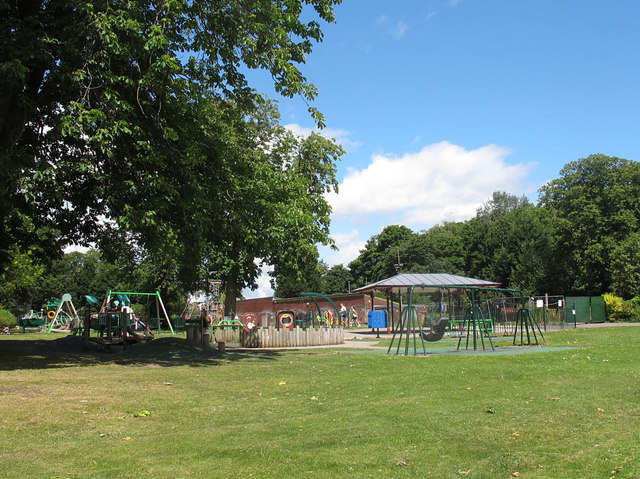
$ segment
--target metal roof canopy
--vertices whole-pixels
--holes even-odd
[[[376,291],[388,293],[399,293],[410,290],[413,286],[419,286],[431,291],[435,291],[449,287],[454,287],[458,289],[466,287],[485,288],[496,288],[500,286],[500,283],[484,280],[443,273],[427,274],[421,274],[403,273],[356,289],[352,292],[365,293],[372,293]]]

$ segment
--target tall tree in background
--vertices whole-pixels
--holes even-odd
[[[298,67],[322,36],[319,23],[309,15],[306,5],[322,20],[334,22],[333,8],[340,0],[275,0],[259,2],[208,0],[190,2],[170,0],[121,2],[66,0],[12,0],[0,3],[0,235],[0,273],[8,265],[10,245],[20,244],[23,250],[35,241],[59,250],[60,241],[84,243],[99,240],[105,227],[100,217],[111,218],[119,226],[136,234],[135,240],[149,250],[161,249],[163,244],[175,244],[178,236],[194,231],[197,238],[213,232],[224,218],[203,207],[205,193],[217,187],[220,161],[225,150],[224,118],[229,106],[251,113],[261,101],[260,95],[250,88],[242,72],[243,66],[270,71],[277,91],[286,96],[300,95],[309,102],[317,96],[316,88],[304,78]],[[201,120],[213,110],[222,133]],[[197,148],[204,143],[191,141],[209,135],[207,155]],[[27,234],[21,226],[26,216],[37,234]],[[324,122],[321,114],[311,107],[309,112],[320,126]],[[200,252],[173,247],[186,258]],[[46,233],[54,225],[56,233]]]
[[[412,230],[405,226],[392,225],[384,228],[380,234],[372,236],[367,242],[364,249],[360,251],[359,256],[349,264],[349,268],[354,279],[355,284],[359,287],[369,283],[375,282],[396,274],[396,270],[394,266],[397,262],[398,254],[398,249],[403,241],[407,239],[413,234]]]
[[[630,299],[636,297],[640,297],[640,232],[630,233],[613,251],[611,268],[612,278],[611,290],[617,295],[626,299]]]
[[[275,297],[284,298],[298,297],[300,292],[323,292],[324,288],[324,276],[325,265],[319,259],[318,250],[314,245],[302,245],[295,253],[298,263],[283,262],[274,268],[274,274],[271,282]]]
[[[547,211],[526,201],[509,210],[504,210],[499,214],[484,216],[480,213],[465,224],[463,241],[466,252],[468,275],[488,279],[499,282],[505,287],[520,288],[528,294],[537,292],[562,291],[557,289],[559,278],[554,278],[550,273],[553,269],[554,260],[553,251],[553,223]]]
[[[632,233],[637,232],[640,225],[640,163],[599,154],[569,163],[560,171],[560,177],[541,188],[540,204],[551,211],[555,216],[559,235],[556,260],[561,267],[563,276],[570,280],[565,293],[600,294],[609,290],[614,282],[612,267],[614,250]]]
[[[413,273],[439,273],[464,274],[465,259],[462,240],[461,230],[463,223],[448,222],[441,225],[436,225],[425,232],[414,234],[401,243],[400,250],[404,270]]]
[[[466,270],[469,275],[480,278],[487,278],[508,285],[509,273],[504,266],[514,255],[510,249],[517,247],[506,235],[512,228],[510,215],[518,209],[528,206],[532,206],[525,197],[520,198],[514,195],[501,191],[495,191],[489,200],[478,209],[474,218],[466,222],[463,234],[464,248],[466,252]]]
[[[338,264],[328,269],[324,276],[324,289],[320,291],[326,294],[337,294],[350,292],[350,286],[352,281],[352,277],[348,269],[341,264]]]

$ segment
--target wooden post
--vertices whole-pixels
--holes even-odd
[[[160,305],[167,321],[172,334],[175,334],[174,330],[169,317],[167,313],[164,305],[160,296],[159,292],[156,292],[157,296],[157,301]]]
[[[157,333],[160,334],[160,316],[159,299],[157,295],[156,297],[156,309],[157,329]]]
[[[89,342],[90,336],[90,327],[91,311],[91,307],[89,306],[86,314],[85,317],[84,323],[83,340],[84,345],[87,346]]]

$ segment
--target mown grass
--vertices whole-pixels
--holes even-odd
[[[144,478],[185,477],[204,478],[363,477],[423,478],[476,477],[570,478],[639,477],[638,451],[640,439],[639,327],[563,331],[547,335],[548,345],[570,346],[574,349],[513,356],[468,356],[434,355],[427,358],[349,353],[343,350],[320,349],[271,353],[230,353],[224,357],[207,356],[176,341],[138,346],[122,353],[68,353],[46,346],[53,336],[17,335],[0,338],[0,419],[1,429],[0,476],[4,478]]]

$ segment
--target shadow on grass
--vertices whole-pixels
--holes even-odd
[[[126,366],[144,366],[167,367],[183,366],[198,367],[217,365],[222,362],[259,358],[272,360],[280,356],[279,352],[269,351],[228,351],[223,355],[213,348],[206,350],[181,338],[161,338],[145,343],[134,344],[125,348],[113,346],[110,351],[104,351],[95,343],[90,343],[88,347],[84,345],[80,336],[69,336],[52,340],[34,339],[3,339],[0,343],[0,370],[40,369],[90,366],[102,364],[116,364]]]

